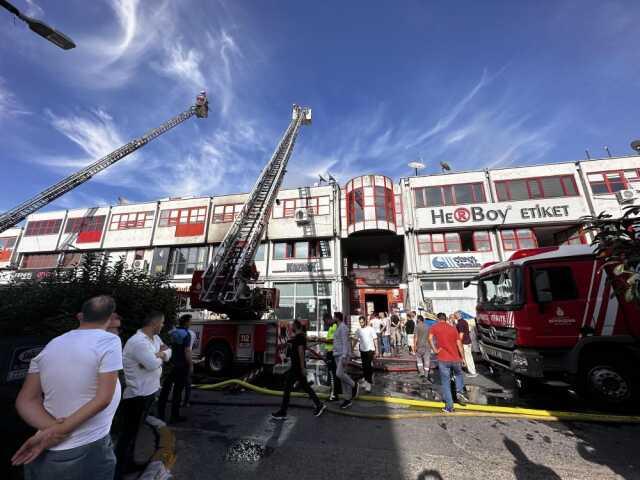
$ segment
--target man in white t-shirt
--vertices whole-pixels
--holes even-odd
[[[121,341],[116,335],[106,332],[115,309],[115,301],[110,296],[97,296],[86,301],[78,315],[79,327],[53,339],[31,362],[28,375],[16,401],[16,408],[21,417],[39,431],[24,443],[11,460],[14,465],[25,464],[26,479],[35,480],[61,479],[70,480],[113,480],[116,462],[109,434],[112,421],[121,397],[117,372],[123,368],[122,361]]]
[[[382,320],[373,312],[370,317],[369,324],[373,329],[376,334],[376,356],[380,356],[382,351],[381,335],[380,330],[381,330]]]
[[[115,479],[119,480],[130,467],[135,467],[133,455],[135,450],[135,441],[140,427],[144,421],[159,389],[163,363],[168,361],[171,356],[171,350],[162,341],[159,336],[164,324],[164,314],[157,311],[152,311],[145,317],[141,329],[127,341],[123,351],[123,362],[126,385],[118,416],[122,418],[123,430],[117,442],[116,453],[118,463]]]
[[[373,381],[372,377],[373,372],[373,368],[372,364],[376,349],[377,334],[372,326],[368,325],[364,316],[360,316],[359,319],[360,327],[356,331],[356,337],[358,341],[361,358],[364,377],[363,380],[366,392],[370,392]]]

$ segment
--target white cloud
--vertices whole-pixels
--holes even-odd
[[[0,120],[4,117],[6,117],[23,114],[30,114],[31,112],[27,111],[20,103],[14,94],[9,89],[4,79],[0,76]]]
[[[204,77],[200,69],[200,63],[202,59],[202,54],[194,49],[185,50],[180,43],[172,43],[167,48],[168,55],[165,63],[160,66],[160,70],[164,73],[168,75],[177,77],[180,81],[186,81],[196,89],[202,89],[205,85]]]
[[[44,16],[44,10],[33,0],[26,0],[27,6],[28,7],[24,10],[27,16],[36,17],[42,19]]]

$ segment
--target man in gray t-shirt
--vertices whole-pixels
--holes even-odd
[[[418,315],[415,330],[414,345],[414,349],[416,356],[417,368],[420,376],[428,378],[430,369],[430,360],[431,352],[428,341],[428,334],[429,328],[425,323],[422,315]]]

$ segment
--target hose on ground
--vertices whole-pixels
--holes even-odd
[[[617,415],[597,413],[561,411],[501,406],[468,404],[464,406],[457,404],[455,413],[427,412],[372,414],[341,410],[330,408],[330,412],[355,417],[373,419],[386,419],[390,420],[418,418],[428,418],[444,416],[485,417],[515,418],[548,421],[569,421],[615,423],[640,423],[640,416],[627,415]],[[420,409],[440,409],[444,406],[443,402],[402,398],[390,396],[360,395],[357,400],[410,407]],[[218,390],[234,384],[260,394],[274,396],[282,396],[283,392],[258,386],[238,379],[230,379],[217,383],[196,385],[192,387],[202,390]],[[306,393],[292,392],[291,397],[306,397]],[[325,399],[329,396],[318,392],[318,397]]]

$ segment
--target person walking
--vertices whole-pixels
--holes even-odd
[[[345,323],[341,312],[334,312],[334,317],[338,327],[334,336],[334,355],[337,365],[337,378],[341,380],[343,393],[349,396],[343,402],[339,408],[344,409],[351,407],[354,399],[357,398],[359,391],[359,385],[347,374],[346,369],[350,359],[351,353],[351,343],[349,337],[349,331],[348,327]]]
[[[391,335],[391,322],[389,317],[383,312],[380,313],[381,325],[380,330],[382,338],[382,357],[386,353],[391,353],[391,345],[390,341]]]
[[[429,329],[424,320],[423,315],[418,315],[414,338],[413,347],[416,358],[417,369],[420,376],[430,381],[431,349],[428,340]]]
[[[123,394],[123,399],[119,408],[119,415],[122,419],[123,431],[118,439],[115,453],[117,459],[116,480],[121,479],[125,473],[136,470],[134,463],[134,455],[136,438],[140,427],[144,421],[160,387],[160,379],[162,372],[162,365],[171,358],[171,350],[162,341],[159,336],[164,324],[164,314],[157,311],[151,311],[145,318],[141,328],[126,342],[123,352],[123,362],[126,387]]]
[[[333,348],[333,339],[338,326],[333,317],[328,313],[326,313],[323,320],[327,329],[327,334],[325,339],[320,341],[325,344],[325,358],[327,366],[331,391],[330,389],[329,401],[337,401],[342,392],[342,388],[341,381],[336,377],[337,365],[334,357]]]
[[[401,347],[401,328],[400,319],[398,315],[394,313],[390,317],[390,342],[392,350],[392,353],[396,355],[400,353]]]
[[[122,369],[122,346],[119,337],[106,331],[109,325],[116,306],[114,298],[103,295],[91,298],[84,302],[78,315],[79,327],[55,338],[31,361],[28,374],[16,400],[16,409],[25,422],[39,431],[24,443],[12,458],[12,465],[25,465],[25,477],[30,480],[64,479],[69,480],[113,480],[116,462],[109,432],[121,395],[117,372]]]
[[[415,333],[414,335],[416,325],[415,322],[415,312],[408,312],[407,319],[405,323],[405,330],[407,338],[406,342],[409,350],[409,353],[413,355],[415,354],[414,339]]]
[[[469,324],[462,316],[459,312],[455,312],[456,326],[460,339],[462,342],[464,357],[464,361],[469,377],[473,378],[477,377],[477,373],[472,352],[472,340],[471,340]]]
[[[287,419],[287,412],[290,399],[290,393],[296,381],[309,396],[315,405],[314,416],[319,417],[325,411],[326,407],[319,399],[314,391],[309,384],[307,379],[305,362],[306,338],[306,334],[300,320],[294,320],[293,325],[293,337],[287,341],[288,347],[288,355],[291,361],[291,365],[286,377],[284,392],[280,409],[272,414],[273,419],[282,420]]]
[[[375,353],[377,336],[372,326],[368,325],[364,316],[359,317],[360,328],[357,329],[356,333],[356,337],[359,344],[359,349],[361,356],[362,365],[364,377],[363,380],[366,392],[371,392],[373,381],[373,366],[372,364]]]
[[[191,407],[190,401],[192,388],[191,388],[193,372],[193,365],[189,372],[185,386],[184,392],[184,398],[183,407]],[[190,344],[190,348],[193,353],[194,347],[196,343],[197,338],[196,332],[189,327],[190,340],[191,340]]]
[[[455,377],[456,388],[458,403],[465,405],[468,400],[464,394],[464,381],[462,372],[463,354],[462,343],[460,339],[456,328],[448,324],[446,314],[438,312],[437,317],[438,322],[429,329],[428,338],[431,348],[437,355],[441,386],[441,391],[445,406],[442,411],[451,414],[454,410],[451,388],[451,371],[453,370]]]
[[[191,347],[191,340],[189,332],[189,328],[191,320],[191,315],[186,314],[181,316],[179,320],[179,327],[171,332],[171,345],[172,353],[170,361],[171,370],[163,383],[158,403],[158,418],[164,421],[166,413],[166,405],[170,393],[172,390],[172,398],[171,413],[169,421],[171,423],[185,421],[187,418],[180,415],[180,410],[182,395],[185,385],[193,367]]]
[[[382,321],[376,313],[372,313],[370,317],[369,324],[373,329],[376,334],[376,357],[381,356],[382,352],[382,342],[381,329]]]

